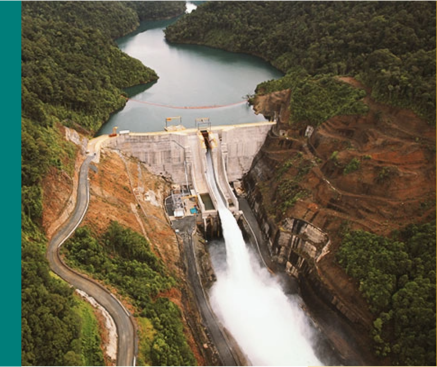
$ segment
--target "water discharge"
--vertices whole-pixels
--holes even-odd
[[[216,184],[211,156],[209,151],[207,157],[207,177],[210,187],[218,201],[218,209],[222,225],[223,233],[226,245],[226,265],[216,270],[217,280],[211,291],[211,305],[215,313],[237,341],[240,346],[254,365],[322,365],[313,350],[311,343],[313,331],[306,316],[300,308],[297,301],[289,296],[285,295],[281,287],[273,276],[264,268],[260,267],[247,248],[241,232],[235,219],[230,211],[225,206]]]

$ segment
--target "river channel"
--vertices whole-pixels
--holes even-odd
[[[255,114],[252,108],[246,103],[245,98],[248,94],[253,94],[257,84],[263,81],[280,78],[283,74],[266,62],[257,57],[195,45],[170,44],[165,40],[164,29],[178,19],[142,22],[136,31],[116,41],[119,48],[123,51],[157,72],[159,81],[126,89],[129,99],[125,107],[112,115],[108,122],[103,125],[97,135],[112,133],[113,127],[117,126],[119,130],[129,130],[133,132],[148,132],[163,131],[168,117],[180,117],[182,124],[187,128],[195,127],[195,119],[208,117],[213,125],[229,125],[264,121],[265,117]],[[325,363],[338,364],[338,358],[329,349],[323,337],[311,326],[309,321],[298,306],[297,298],[293,295],[286,294],[264,269],[256,269],[257,276],[245,276],[242,288],[246,290],[250,284],[269,283],[268,287],[257,287],[254,292],[254,301],[241,312],[227,312],[226,308],[237,309],[238,307],[231,304],[223,306],[221,299],[226,303],[229,298],[226,294],[226,276],[219,275],[221,268],[228,270],[227,256],[222,257],[225,244],[221,243],[219,253],[212,247],[211,257],[219,279],[211,291],[214,311],[226,325],[230,316],[238,319],[250,309],[256,315],[255,319],[242,326],[234,320],[229,324],[236,325],[237,330],[227,327],[233,334],[249,359],[256,364],[269,365],[319,365]],[[281,302],[266,306],[270,315],[260,318],[259,307],[252,307],[271,299],[276,300],[280,298]],[[265,321],[266,329],[262,330],[260,326],[261,318]],[[232,290],[238,282],[233,279],[230,283]],[[263,296],[260,288],[266,289],[269,293]],[[274,325],[282,325],[285,332],[279,332],[280,327]],[[246,325],[251,325],[255,327],[251,332]],[[225,296],[220,293],[224,286]],[[260,273],[267,273],[262,279]],[[277,320],[271,321],[272,314]],[[276,292],[274,298],[270,292]],[[322,353],[324,358],[318,359]],[[240,301],[240,306],[246,303]],[[174,124],[180,123],[176,119]],[[261,279],[255,281],[251,278]]]
[[[100,129],[97,135],[112,133],[112,127],[117,126],[119,130],[129,130],[133,132],[151,132],[163,130],[166,118],[181,116],[182,124],[187,128],[194,127],[196,118],[208,117],[213,125],[225,125],[265,121],[264,116],[256,115],[243,98],[248,94],[253,94],[256,87],[260,82],[281,77],[282,73],[264,61],[256,57],[239,53],[234,53],[197,45],[179,45],[167,43],[164,36],[164,29],[178,18],[169,20],[143,22],[136,31],[116,41],[119,48],[129,55],[140,60],[143,64],[155,70],[160,78],[157,82],[126,89],[130,98],[123,110],[112,115],[108,122]],[[216,108],[192,108],[210,106]]]

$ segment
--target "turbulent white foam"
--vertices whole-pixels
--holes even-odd
[[[217,315],[232,334],[254,365],[322,365],[315,355],[310,342],[312,332],[305,315],[296,301],[285,295],[277,281],[251,257],[237,223],[231,212],[225,207],[214,181],[212,163],[208,152],[208,166],[207,177],[214,194],[218,201],[219,211],[226,247],[226,266],[216,269],[217,281],[211,291],[211,305]]]

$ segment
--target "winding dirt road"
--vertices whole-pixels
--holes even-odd
[[[76,206],[73,213],[67,221],[57,232],[50,241],[47,256],[51,269],[68,283],[85,292],[96,300],[99,304],[103,306],[113,318],[117,328],[118,339],[117,352],[117,365],[124,366],[130,366],[135,365],[136,345],[137,345],[136,332],[132,317],[119,301],[101,285],[68,267],[62,260],[59,254],[59,248],[72,234],[81,222],[88,208],[89,198],[89,190],[88,173],[90,162],[94,159],[94,154],[87,156],[80,169],[77,198]]]

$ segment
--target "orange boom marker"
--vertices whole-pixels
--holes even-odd
[[[113,137],[117,136],[117,135],[116,131],[118,127],[113,127],[113,130],[111,134],[109,134],[109,137]]]
[[[127,98],[128,100],[149,105],[153,105],[153,106],[169,108],[176,109],[211,109],[222,108],[241,104],[246,103],[246,101],[242,101],[234,103],[224,105],[220,105],[200,106],[179,106],[165,105],[151,102],[143,101]]]

